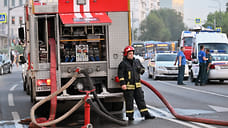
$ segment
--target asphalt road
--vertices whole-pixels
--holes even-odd
[[[226,81],[222,84],[216,81],[212,83],[205,86],[194,86],[194,84],[188,80],[189,81],[183,81],[188,85],[181,86],[176,84],[176,80],[166,80],[168,79],[158,80],[155,81],[148,77],[147,71],[142,77],[143,80],[145,80],[154,86],[169,102],[175,109],[179,114],[184,115],[189,115],[195,117],[199,117],[222,120],[228,120],[228,81]],[[27,128],[28,125],[17,123],[22,119],[26,119],[31,117],[29,115],[31,106],[30,99],[28,95],[23,91],[23,86],[21,76],[21,68],[14,67],[12,74],[5,74],[0,77],[0,128]],[[164,105],[157,97],[155,94],[145,87],[143,87],[146,102],[150,113],[156,116],[158,118],[151,120],[145,120],[141,118],[136,105],[135,108],[135,121],[131,122],[128,126],[123,127],[113,123],[102,117],[99,117],[93,110],[91,113],[91,121],[95,128],[108,128],[106,127],[114,128],[150,128],[225,128],[224,126],[212,125],[182,121],[176,119],[172,116]],[[62,122],[56,125],[59,127],[72,127],[76,128],[82,126],[83,122],[83,109],[81,109]],[[58,107],[58,111],[57,116],[64,114],[63,109],[72,107],[76,102],[62,102]],[[115,112],[116,116],[122,117],[122,115],[125,120],[124,111],[120,112]]]

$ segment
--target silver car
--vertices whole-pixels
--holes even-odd
[[[3,75],[5,73],[11,73],[12,69],[11,59],[10,61],[9,58],[5,55],[1,54],[0,57],[0,75]]]
[[[148,74],[150,79],[151,77],[156,80],[156,79],[164,77],[167,78],[177,78],[178,74],[178,69],[177,65],[174,65],[177,55],[176,53],[156,53],[155,58],[149,60],[148,67]],[[187,65],[186,64],[185,69],[184,79],[187,80],[189,76],[189,70]]]

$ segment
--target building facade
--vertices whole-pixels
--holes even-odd
[[[10,42],[11,44],[9,45],[14,45],[18,43],[18,29],[19,27],[24,25],[24,5],[26,1],[27,0],[0,0],[0,8],[0,13],[5,13],[7,18],[9,18],[9,25],[6,21],[6,23],[0,23],[0,50],[9,48],[8,47],[8,26],[9,26],[10,26],[9,33]],[[8,3],[10,6],[10,17],[8,17]]]
[[[140,27],[140,23],[145,19],[150,12],[151,10],[155,10],[160,9],[160,0],[131,0],[130,7],[131,5],[131,14],[132,30],[132,38],[133,40],[140,36],[140,30],[139,32]]]
[[[182,16],[184,16],[184,0],[160,0],[160,7],[163,8],[167,8],[174,9],[178,12],[181,13]]]

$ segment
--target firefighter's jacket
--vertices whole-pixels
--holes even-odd
[[[118,75],[120,82],[121,87],[123,85],[127,85],[127,90],[135,90],[133,89],[141,87],[140,78],[140,74],[143,74],[145,72],[145,68],[144,68],[139,60],[134,58],[133,60],[130,60],[125,57],[124,57],[123,61],[119,64],[118,71]]]

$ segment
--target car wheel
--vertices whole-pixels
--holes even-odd
[[[192,71],[190,76],[191,82],[195,82],[195,78],[194,80],[193,75]]]
[[[3,75],[4,73],[4,71],[2,67],[0,70],[0,75]]]
[[[184,77],[184,80],[188,80],[190,78],[188,77]]]
[[[12,71],[12,66],[9,66],[8,74],[9,73],[13,72]]]
[[[156,80],[157,80],[157,78],[154,71],[153,72],[153,79]]]
[[[152,75],[151,75],[148,67],[148,78],[152,78]]]

